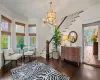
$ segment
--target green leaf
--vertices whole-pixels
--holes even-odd
[[[61,33],[57,26],[55,28],[53,40],[53,43],[56,49],[57,52],[57,47],[61,45]]]

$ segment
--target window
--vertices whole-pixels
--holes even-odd
[[[24,44],[24,36],[16,36],[17,46],[17,48],[20,48],[20,44]]]
[[[25,32],[25,24],[17,22],[16,23],[16,47],[19,48],[20,48],[20,45],[23,44],[24,44],[24,40]]]
[[[1,19],[1,49],[6,49],[10,48],[10,39],[11,33],[10,29],[11,25],[10,27],[12,21],[4,16],[2,14]]]
[[[36,25],[34,24],[30,24],[29,26],[29,30],[30,42],[31,47],[32,46],[36,46]]]
[[[36,27],[30,27],[29,30],[30,33],[36,33]]]
[[[1,27],[2,25],[1,30],[4,31],[10,31],[8,28],[8,24],[10,23],[6,22],[8,21],[2,20]]]
[[[8,36],[6,35],[2,35],[1,40],[1,48],[4,49],[8,49]]]
[[[24,33],[24,26],[20,25],[16,25],[16,32],[19,33]]]
[[[36,46],[36,36],[30,36],[30,45],[32,46]]]

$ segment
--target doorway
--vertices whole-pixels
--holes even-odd
[[[100,41],[99,43],[100,39],[100,35],[99,37],[100,33],[99,35],[100,31],[99,33],[100,29],[99,25],[100,27],[100,22],[93,22],[95,23],[84,24],[82,28],[83,29],[82,32],[83,30],[82,35],[83,40],[82,44],[83,42],[82,48],[83,46],[83,62],[86,64],[96,66],[100,66],[100,55],[98,54],[100,54],[99,50],[100,46],[99,48],[100,44],[99,45]]]

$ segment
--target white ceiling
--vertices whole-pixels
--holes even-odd
[[[46,13],[49,9],[49,2],[52,1],[53,3],[53,8],[55,11],[57,15],[57,18],[60,18],[70,14],[72,14],[78,11],[83,10],[89,7],[100,3],[100,0],[1,0],[2,5],[3,5],[7,8],[14,13],[15,13],[21,16],[24,16],[28,18],[44,18]]]

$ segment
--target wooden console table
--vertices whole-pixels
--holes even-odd
[[[61,59],[64,60],[65,58],[65,60],[77,62],[79,66],[80,60],[80,47],[73,47],[61,46]]]

